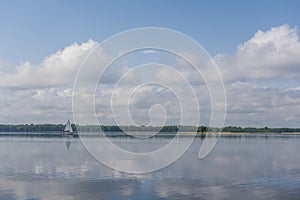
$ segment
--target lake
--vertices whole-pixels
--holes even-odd
[[[120,172],[105,166],[92,157],[81,143],[79,138],[33,137],[0,137],[0,199],[241,199],[245,200],[260,199],[300,199],[300,136],[261,135],[253,136],[227,137],[220,137],[217,144],[211,153],[203,159],[198,159],[198,152],[203,140],[196,138],[190,148],[173,164],[160,170],[151,173],[137,174]],[[130,150],[137,149],[161,147],[170,140],[166,137],[148,139],[115,137],[109,139],[114,143]],[[114,157],[109,150],[102,153],[108,156]],[[177,138],[177,143],[183,142],[185,137]]]

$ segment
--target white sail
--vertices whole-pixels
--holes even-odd
[[[68,119],[66,126],[65,124],[64,132],[71,133],[73,133],[73,129],[72,128],[69,120]]]

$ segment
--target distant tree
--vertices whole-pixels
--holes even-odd
[[[206,133],[208,131],[208,127],[204,126],[200,126],[200,128],[199,126],[197,132],[199,133],[200,132],[202,134]]]

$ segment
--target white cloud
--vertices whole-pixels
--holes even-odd
[[[300,108],[300,91],[296,90],[291,90],[275,88],[261,87],[248,83],[236,82],[238,83],[227,84],[227,90],[228,106],[226,123],[227,125],[250,126],[262,127],[266,126],[273,127],[299,127],[299,121],[300,115],[298,111]]]
[[[68,118],[72,116],[71,97],[66,95],[61,95],[71,89],[47,88],[41,89],[15,90],[8,89],[4,89],[0,90],[0,108],[1,112],[0,117],[0,121],[4,123],[56,123],[64,121]]]
[[[237,47],[237,51],[233,55],[225,54],[218,54],[214,59],[217,64],[220,68],[224,78],[227,91],[228,106],[226,124],[228,125],[251,126],[256,126],[260,127],[265,126],[281,127],[286,126],[299,127],[300,114],[296,111],[300,109],[300,93],[299,89],[300,71],[300,44],[296,26],[292,28],[285,24],[266,31],[257,31],[252,38]]]
[[[296,28],[290,28],[287,24],[266,31],[259,31],[249,40],[238,46],[236,53],[232,55],[226,54],[219,54],[214,59],[221,69],[226,84],[228,108],[226,125],[253,126],[286,126],[297,127],[300,119],[300,66],[300,44]],[[110,124],[114,122],[113,117],[119,117],[123,123],[128,122],[128,105],[133,118],[139,124],[149,124],[149,113],[151,106],[159,104],[164,106],[166,112],[160,109],[152,115],[158,118],[158,122],[163,121],[167,112],[169,119],[177,124],[179,112],[177,102],[171,92],[156,86],[146,86],[138,88],[141,83],[153,80],[175,88],[174,90],[181,100],[181,106],[186,106],[184,111],[189,113],[192,118],[198,117],[194,106],[195,98],[191,95],[189,87],[185,86],[185,79],[189,81],[196,94],[201,113],[201,122],[206,122],[210,119],[211,103],[209,94],[200,75],[188,64],[179,62],[180,60],[169,65],[180,74],[175,73],[171,70],[160,66],[154,67],[148,67],[146,71],[141,69],[134,70],[130,67],[115,65],[107,70],[96,93],[96,109],[99,119],[103,119],[103,123]],[[5,123],[41,123],[46,122],[59,123],[72,116],[72,86],[77,71],[82,61],[98,43],[90,39],[87,43],[79,44],[75,43],[46,57],[41,64],[34,64],[27,61],[22,63],[10,71],[0,67],[0,122]],[[102,50],[96,55],[97,61],[91,60],[90,65],[98,64],[109,57]],[[120,84],[115,88],[113,101],[117,113],[113,116],[110,107],[112,92],[116,83]],[[293,85],[286,84],[284,88],[272,83],[283,81],[287,83],[289,79],[294,79]],[[210,80],[214,80],[206,64],[202,71]],[[89,81],[89,77],[98,75],[92,71],[87,71],[82,80]],[[94,100],[94,96],[85,96],[86,92],[81,94],[89,103]],[[133,94],[129,102],[128,94]],[[81,110],[86,109],[83,105]],[[261,82],[258,86],[257,81]]]
[[[260,30],[256,32],[254,36],[243,44],[238,45],[237,51],[234,55],[224,54],[219,54],[214,58],[219,67],[221,68],[226,81],[241,81],[264,80],[271,80],[278,79],[282,80],[291,79],[300,79],[300,61],[299,57],[300,53],[300,44],[297,32],[297,28],[291,28],[286,24],[280,26],[271,28],[270,30],[264,32]]]
[[[93,48],[97,46],[97,42],[90,40],[85,43],[80,44],[74,43],[54,53],[47,57],[39,64],[34,64],[27,61],[14,68],[7,69],[6,67],[0,70],[0,105],[1,113],[0,118],[2,123],[56,123],[61,122],[72,116],[72,98],[71,100],[73,82],[77,71],[82,61]]]
[[[68,84],[73,81],[78,68],[83,60],[87,55],[97,44],[94,40],[89,40],[89,41],[80,45],[75,43],[67,47],[52,54],[44,59],[42,63],[36,65],[27,61],[23,62],[12,71],[8,72],[0,71],[0,77],[1,75],[0,84],[0,88],[42,88],[47,87],[62,86]]]

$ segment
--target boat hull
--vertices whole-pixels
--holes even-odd
[[[62,132],[62,135],[65,136],[72,136],[73,134],[73,132]]]

